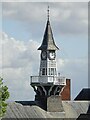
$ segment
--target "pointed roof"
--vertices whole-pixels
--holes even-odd
[[[58,50],[59,48],[55,45],[54,38],[53,38],[53,33],[52,33],[52,30],[50,25],[50,21],[49,21],[49,9],[48,9],[48,14],[47,14],[48,20],[47,20],[46,29],[45,29],[45,33],[44,33],[43,41],[40,47],[38,48],[38,50]],[[49,7],[48,7],[49,8]]]

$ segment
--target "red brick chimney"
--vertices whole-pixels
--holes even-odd
[[[61,96],[62,100],[71,100],[71,86],[70,79],[66,79],[66,85],[61,93]]]

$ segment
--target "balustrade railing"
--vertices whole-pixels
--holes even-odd
[[[31,77],[30,81],[31,85],[33,83],[52,83],[56,85],[66,85],[66,78],[61,76],[57,77],[59,76],[31,76],[30,79]]]

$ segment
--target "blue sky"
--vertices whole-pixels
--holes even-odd
[[[17,3],[8,2],[10,3],[3,3],[2,8],[3,6],[2,22],[3,20],[2,26],[3,34],[2,32],[3,39],[3,43],[2,44],[3,48],[3,52],[2,56],[3,60],[3,76],[5,80],[5,84],[9,85],[9,89],[11,94],[10,100],[29,100],[34,98],[34,92],[32,88],[30,87],[29,82],[29,76],[32,75],[38,75],[38,71],[40,62],[39,56],[40,52],[36,50],[41,43],[43,36],[45,28],[47,17],[47,3],[21,3],[15,2]],[[60,49],[57,53],[57,57],[58,71],[64,76],[71,79],[71,88],[72,98],[74,98],[80,91],[83,87],[87,87],[88,85],[88,31],[88,3],[70,3],[64,2],[66,3],[49,3],[50,5],[50,17],[51,25],[54,36],[55,41],[57,45]],[[19,96],[22,95],[22,97]]]

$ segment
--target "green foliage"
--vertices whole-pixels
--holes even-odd
[[[7,105],[6,101],[5,103],[6,99],[8,99],[9,97],[8,87],[3,85],[3,80],[0,76],[0,117],[1,117],[5,114],[7,106]]]

